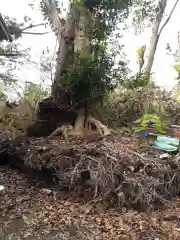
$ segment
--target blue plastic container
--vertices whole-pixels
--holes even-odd
[[[149,136],[149,133],[145,131],[146,132],[142,132],[141,131],[140,136],[145,137]]]

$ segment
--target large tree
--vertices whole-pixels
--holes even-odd
[[[102,102],[105,94],[115,86],[114,80],[121,74],[125,66],[123,62],[116,66],[115,65],[116,60],[114,54],[108,50],[108,40],[112,33],[116,29],[117,23],[121,22],[122,18],[128,16],[128,9],[132,1],[122,0],[114,0],[110,1],[100,0],[76,0],[70,1],[68,13],[65,19],[60,18],[56,2],[53,0],[42,0],[41,5],[44,14],[50,21],[52,28],[56,35],[59,46],[54,81],[52,85],[52,97],[61,105],[67,106],[67,108],[74,109],[78,113],[76,119],[74,128],[71,134],[83,135],[85,130],[89,130],[93,124],[101,135],[106,135],[110,133],[107,127],[93,117],[98,105]]]

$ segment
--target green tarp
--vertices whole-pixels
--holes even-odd
[[[153,146],[154,147],[161,150],[168,152],[174,152],[178,151],[180,143],[180,140],[177,138],[167,137],[169,136],[158,135],[156,140]]]

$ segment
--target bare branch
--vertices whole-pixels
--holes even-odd
[[[50,32],[46,32],[42,33],[44,32],[41,33],[29,32],[22,32],[22,34],[26,34],[35,35],[44,35],[49,33]]]
[[[158,6],[158,10],[154,21],[152,31],[152,35],[150,43],[148,58],[147,67],[146,65],[145,73],[146,71],[149,75],[151,72],[151,71],[153,64],[156,51],[159,38],[159,29],[161,21],[162,21],[163,15],[167,5],[167,0],[159,0]]]
[[[28,26],[22,29],[18,27],[14,27],[16,28],[12,27],[11,30],[11,34],[16,36],[16,34],[18,38],[19,37],[23,34],[27,34],[40,35],[46,34],[49,32],[35,33],[31,32],[27,32],[26,30],[34,28],[40,26],[44,26],[47,24],[41,23],[39,24],[34,24],[36,25],[31,24]]]
[[[180,0],[176,0],[175,4],[174,5],[169,14],[169,15],[164,23],[161,28],[158,35],[160,36],[160,35],[162,31],[169,21],[177,5],[179,1]]]
[[[31,24],[23,29],[19,29],[22,31],[20,32],[24,32],[24,30],[26,30],[34,28],[40,26],[45,26],[47,24],[42,23],[40,24],[34,24],[36,25]]]
[[[52,29],[55,34],[58,38],[58,41],[60,38],[62,37],[60,37],[63,26],[63,20],[62,22],[57,11],[56,6],[54,0],[46,0],[46,5],[48,12],[49,19],[51,26]]]
[[[0,56],[8,57],[19,56],[23,56],[23,54],[19,53],[0,53]]]

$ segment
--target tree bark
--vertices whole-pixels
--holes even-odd
[[[107,136],[111,134],[110,129],[109,131],[108,127],[103,124],[98,120],[93,117],[89,114],[89,116],[88,116],[86,125],[89,126],[91,126],[92,123],[96,128],[96,129],[100,136]]]
[[[145,70],[149,75],[151,72],[152,68],[156,51],[158,42],[159,40],[160,34],[161,36],[162,31],[169,21],[176,7],[179,0],[176,0],[176,1],[173,6],[165,22],[164,23],[160,29],[160,25],[162,21],[163,16],[167,5],[167,0],[159,0],[158,7],[158,9],[156,17],[153,24],[152,35],[150,43],[148,59],[148,62]]]
[[[92,26],[92,22],[91,15],[87,9],[83,5],[78,7],[77,9],[72,5],[67,16],[67,18],[64,24],[62,24],[55,6],[54,0],[47,0],[48,2],[47,6],[48,10],[49,19],[51,23],[53,31],[54,31],[57,37],[59,48],[55,75],[54,82],[52,86],[52,95],[55,99],[59,98],[58,93],[63,96],[63,92],[66,96],[65,91],[63,79],[63,71],[66,71],[69,66],[70,68],[73,61],[74,55],[78,54],[81,57],[89,53],[90,53],[91,31]],[[69,132],[70,137],[74,135],[80,136],[84,135],[85,132],[91,130],[85,126],[89,126],[93,123],[97,130],[100,135],[108,135],[110,132],[107,127],[97,120],[90,115],[88,115],[88,109],[86,109],[86,104],[82,103],[84,104],[80,104],[78,109],[74,109],[78,112],[78,115],[73,130]],[[60,103],[67,98],[62,97]],[[62,131],[62,128],[58,130]],[[59,91],[60,88],[62,91]]]
[[[148,57],[148,61],[146,69],[146,72],[150,74],[153,65],[155,54],[157,48],[157,44],[159,39],[159,30],[160,24],[162,20],[165,9],[167,4],[167,0],[160,0],[158,4],[158,11],[155,19],[153,24],[152,35],[150,43],[149,53]]]
[[[52,97],[56,98],[60,97],[59,89],[61,89],[61,93],[62,92],[64,84],[62,76],[62,72],[66,69],[69,56],[69,51],[71,51],[70,46],[71,45],[73,45],[74,37],[75,39],[75,35],[74,28],[75,30],[74,19],[74,13],[72,7],[69,11],[66,21],[62,19],[60,19],[59,15],[56,9],[56,6],[54,0],[47,0],[47,5],[49,20],[51,24],[52,29],[54,32],[57,38],[58,46],[58,53],[56,67],[54,81],[52,85]]]
[[[90,42],[90,38],[89,31],[91,27],[90,22],[89,15],[88,17],[88,13],[83,6],[79,15],[76,20],[78,24],[76,24],[75,29],[74,49],[74,53],[80,53],[80,56],[89,52]],[[88,111],[86,102],[85,102],[81,108],[80,108],[78,112],[78,116],[75,123],[74,132],[81,135],[82,134],[84,133],[86,123],[87,119],[87,111]]]
[[[84,133],[85,117],[85,111],[83,108],[79,110],[78,113],[77,119],[76,119],[74,128],[74,132],[78,135],[83,135]]]
[[[74,50],[71,47],[74,43],[75,34],[74,29],[75,29],[73,15],[71,11],[70,9],[70,11],[65,24],[64,24],[60,34],[59,34],[58,38],[59,44],[57,61],[56,66],[55,77],[54,81],[56,86],[63,87],[64,84],[62,76],[62,71],[66,69],[70,55],[70,51]],[[52,92],[52,95],[54,95],[54,92]]]

